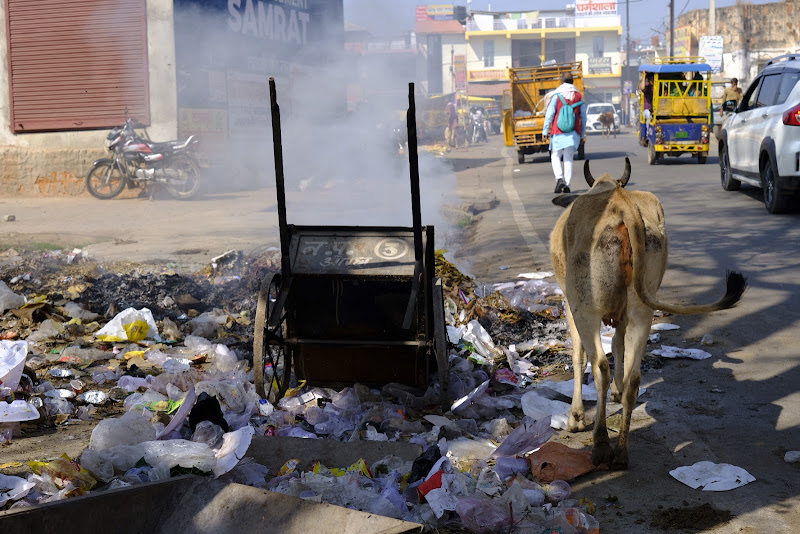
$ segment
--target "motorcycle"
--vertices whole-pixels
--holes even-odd
[[[472,145],[482,140],[484,142],[488,142],[488,138],[484,126],[484,122],[481,116],[476,115],[472,117],[473,125]]]
[[[103,158],[95,161],[85,180],[89,193],[98,199],[110,199],[119,195],[125,187],[141,187],[150,191],[151,200],[156,186],[161,185],[176,199],[189,199],[196,195],[200,187],[199,168],[194,153],[198,140],[194,135],[182,141],[153,142],[136,133],[135,128],[143,126],[128,118],[123,125],[112,130],[107,137],[107,148],[111,154],[111,158]]]

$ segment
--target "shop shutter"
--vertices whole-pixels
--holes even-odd
[[[11,126],[14,133],[45,131],[108,128],[121,124],[127,115],[145,124],[150,123],[147,46],[146,0],[6,0]]]

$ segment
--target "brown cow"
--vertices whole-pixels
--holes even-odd
[[[746,280],[740,273],[728,271],[726,295],[712,304],[684,306],[658,301],[655,296],[660,286],[667,262],[667,238],[662,204],[653,193],[624,190],[632,171],[627,157],[623,177],[618,181],[606,173],[595,180],[590,173],[588,159],[584,166],[584,175],[591,189],[584,195],[565,194],[555,197],[552,203],[567,208],[557,222],[551,235],[551,258],[557,279],[566,297],[566,313],[573,343],[574,391],[568,429],[573,432],[585,430],[587,423],[584,417],[581,382],[589,357],[598,392],[597,412],[593,436],[592,462],[597,465],[606,463],[615,468],[626,468],[628,464],[628,438],[631,416],[637,398],[641,375],[640,367],[652,322],[653,310],[658,309],[675,314],[698,314],[730,308],[737,304],[746,288]],[[611,449],[606,424],[606,401],[610,380],[609,363],[602,347],[600,333],[601,322],[617,328],[611,346],[615,365],[612,399],[623,403],[623,419],[616,449]]]
[[[598,116],[598,120],[601,124],[603,136],[609,137],[613,130],[614,138],[616,138],[616,129],[615,122],[614,113],[610,111],[602,113]]]

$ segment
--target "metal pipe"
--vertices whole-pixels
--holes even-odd
[[[276,189],[278,205],[278,211],[279,227],[281,250],[281,271],[285,276],[289,276],[289,236],[287,223],[282,146],[281,133],[280,110],[277,100],[276,91],[276,87],[274,77],[269,77],[269,83],[272,123],[273,145],[276,182]]]
[[[404,330],[410,328],[414,310],[418,296],[423,268],[423,250],[419,175],[418,152],[415,112],[414,83],[409,82],[409,106],[407,114],[408,157],[409,157],[414,243],[415,249],[415,266],[411,291],[403,323]]]

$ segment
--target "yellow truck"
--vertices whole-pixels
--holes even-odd
[[[574,84],[585,97],[581,62],[545,65],[538,67],[509,68],[510,88],[503,93],[503,128],[506,147],[517,146],[518,162],[523,164],[525,155],[549,151],[549,142],[541,135],[546,114],[547,94],[556,89],[562,82],[562,76],[568,72],[572,73]],[[584,144],[582,140],[576,158],[584,160]]]

